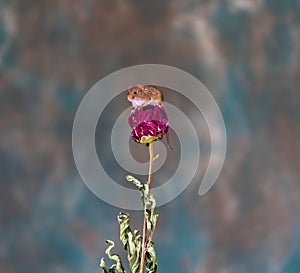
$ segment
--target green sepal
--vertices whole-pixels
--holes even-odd
[[[145,144],[152,143],[152,142],[157,140],[158,138],[159,140],[159,137],[151,136],[142,136],[140,140],[140,143]]]

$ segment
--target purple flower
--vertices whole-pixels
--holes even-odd
[[[134,141],[140,143],[149,143],[155,141],[153,140],[162,139],[164,135],[168,132],[168,120],[167,115],[164,108],[162,104],[149,104],[145,106],[133,109],[130,116],[129,115],[128,123],[133,130],[131,133],[131,136]]]

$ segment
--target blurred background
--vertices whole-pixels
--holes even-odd
[[[158,272],[219,273],[300,273],[300,267],[300,62],[300,2],[296,0],[210,0],[176,0],[170,1],[122,0],[58,0],[28,1],[0,0],[0,182],[0,272],[7,273],[91,273],[102,272],[98,264],[105,251],[105,239],[111,239],[117,242],[116,250],[127,260],[119,242],[116,218],[119,209],[106,204],[91,193],[81,180],[73,160],[71,142],[72,126],[77,107],[89,88],[103,77],[119,69],[136,64],[156,63],[174,66],[189,72],[205,84],[217,101],[223,114],[228,136],[227,156],[221,175],[212,189],[201,198],[196,194],[200,183],[192,183],[178,198],[158,209],[159,221],[154,239],[159,260]],[[142,213],[131,211],[133,227],[141,228]],[[101,160],[111,159],[112,154],[102,154]],[[124,95],[123,107],[128,104]],[[168,93],[167,99],[172,100],[172,94]],[[107,125],[114,121],[107,119]],[[117,110],[118,104],[112,104]]]

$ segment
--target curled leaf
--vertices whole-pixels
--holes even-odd
[[[159,214],[155,214],[156,202],[154,196],[150,192],[148,183],[143,184],[137,179],[130,175],[126,175],[126,179],[134,184],[139,189],[144,209],[144,214],[146,218],[145,249],[145,265],[148,273],[155,273],[157,270],[157,259],[152,238],[156,225]],[[130,273],[136,273],[141,265],[142,243],[143,239],[137,230],[132,231],[130,227],[129,218],[129,214],[122,212],[120,212],[118,216],[118,220],[120,227],[120,239],[127,253],[127,257],[129,262]],[[109,259],[115,262],[110,268],[107,267],[103,258],[101,259],[100,266],[103,269],[104,273],[126,273],[119,256],[116,254],[111,254],[111,250],[114,246],[114,241],[107,240],[108,247],[105,252],[108,255]]]
[[[137,179],[134,177],[130,175],[127,175],[126,177],[127,181],[131,182],[136,186],[137,186],[140,191],[143,187],[143,184]]]
[[[157,271],[157,267],[158,265],[157,260],[156,253],[154,249],[154,244],[153,242],[149,242],[148,245],[145,258],[145,262],[146,268],[148,273],[155,273]]]
[[[158,154],[154,156],[153,161],[159,158],[159,154]]]
[[[108,240],[105,242],[109,245],[105,252],[110,260],[114,261],[115,263],[109,268],[106,267],[106,264],[103,258],[101,259],[100,266],[103,270],[106,273],[113,273],[117,272],[115,270],[116,268],[118,273],[126,273],[126,271],[125,271],[120,258],[119,255],[111,253],[111,250],[114,246],[114,242],[110,240]]]
[[[136,230],[135,229],[133,234],[129,224],[129,214],[121,212],[118,216],[118,221],[120,225],[120,239],[124,247],[124,248],[127,252],[128,261],[129,261],[130,272],[133,273],[137,272],[140,262],[140,253],[141,249],[142,239],[139,233],[140,232]]]
[[[113,265],[109,268],[107,268],[106,264],[103,258],[102,258],[100,263],[100,267],[102,268],[105,273],[115,273],[115,269],[116,265],[115,264]]]

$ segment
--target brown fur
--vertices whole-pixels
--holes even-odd
[[[138,85],[129,89],[128,94],[129,97],[130,95],[133,99],[136,98],[143,99],[145,102],[146,103],[149,101],[155,101],[159,103],[163,101],[163,94],[161,90],[160,90],[156,87],[152,85]]]

